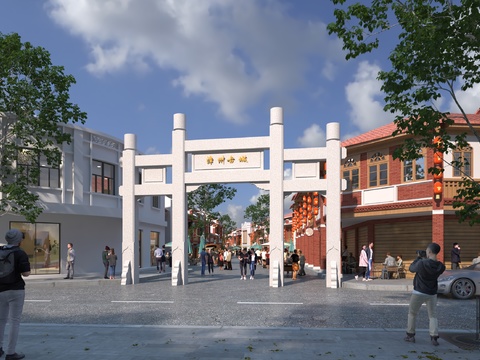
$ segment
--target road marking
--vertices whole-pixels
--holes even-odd
[[[281,302],[237,302],[237,304],[252,305],[303,305],[303,303],[299,303]]]
[[[50,302],[53,300],[25,300],[25,302]]]
[[[113,303],[144,303],[165,304],[172,304],[175,302],[171,301],[110,301]]]
[[[375,306],[409,306],[409,303],[371,303],[368,305]],[[427,304],[421,304],[424,306]]]

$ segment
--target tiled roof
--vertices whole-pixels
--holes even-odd
[[[346,140],[342,142],[342,146],[345,147],[366,143],[387,138],[392,136],[393,131],[396,129],[396,125],[392,121],[392,123],[385,125],[362,134],[352,138]],[[467,118],[468,117],[472,125],[480,125],[480,109],[474,114],[467,114]],[[464,119],[462,114],[458,113],[459,114],[450,114],[449,117],[454,120],[456,125],[467,125]]]

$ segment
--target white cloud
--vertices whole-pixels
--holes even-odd
[[[455,91],[455,95],[459,103],[467,114],[475,113],[480,107],[480,84],[475,84],[472,88],[465,91],[458,89]],[[449,106],[448,111],[459,114],[460,110],[455,102],[451,99]]]
[[[245,222],[244,216],[245,210],[243,206],[239,205],[229,204],[227,207],[227,213],[230,217],[237,225],[239,228],[241,224],[244,220]]]
[[[258,199],[261,195],[268,194],[268,191],[262,190],[260,189],[257,194],[253,195],[249,200],[250,203],[254,205],[257,203]]]
[[[326,68],[318,70],[331,80],[333,73],[332,60],[339,60],[342,52],[339,40],[329,36],[324,23],[293,19],[284,4],[275,0],[255,1],[221,0],[144,0],[140,1],[118,0],[103,1],[93,0],[49,0],[47,9],[52,19],[58,24],[85,41],[89,49],[92,60],[86,67],[91,73],[99,76],[127,69],[143,72],[156,68],[173,71],[176,77],[173,82],[173,86],[179,87],[186,96],[198,96],[217,105],[220,114],[232,122],[242,123],[246,121],[245,111],[260,101],[276,102],[280,99],[289,98],[306,83],[307,70],[315,63],[324,63]]]
[[[291,179],[292,177],[292,168],[290,167],[285,169],[284,170],[284,179]]]
[[[346,87],[346,93],[347,99],[351,106],[350,119],[353,123],[361,132],[365,132],[393,121],[393,116],[383,111],[383,98],[384,94],[381,91],[381,84],[376,78],[380,70],[379,66],[364,61],[359,64],[354,78],[354,82],[349,83]]]
[[[297,141],[302,147],[316,147],[325,146],[326,142],[326,137],[325,133],[318,124],[313,124],[303,131],[303,136],[298,138]]]

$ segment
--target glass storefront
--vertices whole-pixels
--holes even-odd
[[[60,224],[54,223],[34,223],[34,224],[23,222],[10,222],[10,229],[17,229],[23,232],[25,236],[21,246],[23,250],[28,254],[31,267],[31,273],[36,275],[49,274],[60,274]]]

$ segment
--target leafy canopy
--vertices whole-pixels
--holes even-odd
[[[398,37],[398,41],[388,56],[391,66],[391,70],[379,72],[378,78],[382,83],[382,90],[385,94],[385,103],[384,110],[395,115],[396,130],[392,135],[406,134],[411,136],[394,152],[394,158],[402,160],[418,158],[420,148],[435,148],[439,146],[441,151],[446,152],[467,147],[466,132],[459,134],[448,134],[447,128],[454,123],[449,113],[439,110],[437,106],[446,96],[455,103],[469,130],[480,142],[479,134],[470,122],[455,91],[466,91],[480,82],[480,9],[478,0],[378,0],[368,1],[368,6],[363,3],[344,0],[331,0],[334,5],[338,5],[334,12],[337,21],[328,25],[329,32],[337,34],[342,40],[347,59],[352,59],[375,50],[379,48],[382,35],[392,31]],[[465,175],[462,182],[464,187],[456,194],[454,205],[461,221],[467,220],[472,224],[480,221],[480,185],[473,179]],[[464,164],[462,159],[453,162],[452,166],[461,169]],[[433,144],[432,140],[437,136],[443,140],[439,143]],[[432,167],[429,172],[436,172]]]
[[[237,189],[220,184],[209,184],[207,185],[202,185],[187,195],[188,208],[192,210],[196,218],[192,223],[192,230],[196,229],[198,234],[203,234],[206,228],[212,220],[216,220],[220,218],[219,212],[213,210],[228,199],[233,199],[236,193]]]
[[[246,219],[250,219],[259,232],[261,237],[265,238],[265,234],[268,234],[270,229],[269,227],[270,205],[270,198],[269,194],[263,194],[258,197],[256,204],[250,205],[246,208],[244,218]]]
[[[22,215],[30,222],[34,222],[42,210],[38,195],[31,191],[32,186],[38,186],[40,177],[40,161],[49,167],[59,168],[61,161],[61,144],[71,142],[70,135],[63,132],[61,124],[84,122],[87,114],[80,111],[79,107],[69,101],[69,88],[75,81],[73,76],[64,74],[64,67],[52,65],[49,52],[42,47],[35,47],[28,42],[22,43],[20,36],[16,34],[5,35],[0,32],[0,204],[0,215],[9,212]]]

